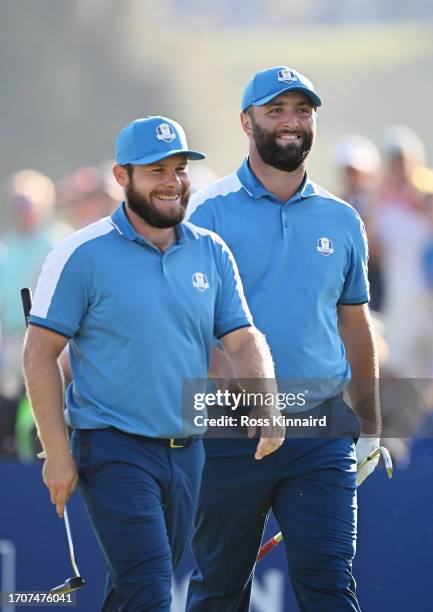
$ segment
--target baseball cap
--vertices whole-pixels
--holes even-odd
[[[366,137],[360,134],[348,134],[338,142],[335,154],[336,162],[339,166],[353,168],[361,172],[370,173],[376,172],[380,169],[381,163],[380,155],[378,150],[374,143]]]
[[[384,152],[388,157],[401,156],[416,163],[425,164],[425,147],[420,137],[413,129],[408,126],[402,125],[394,125],[386,128],[382,138],[384,146]]]
[[[300,92],[306,95],[311,101],[315,107],[321,106],[321,100],[315,92],[314,87],[310,80],[298,72],[290,68],[283,66],[277,66],[257,72],[249,82],[244,91],[242,101],[242,111],[245,111],[250,105],[260,106],[267,103],[280,94],[286,92]]]
[[[127,164],[142,165],[150,164],[174,155],[183,154],[189,159],[194,160],[203,159],[207,156],[200,152],[189,149],[185,133],[181,125],[175,121],[162,116],[149,116],[137,119],[131,122],[122,129],[116,140],[116,150],[115,157],[118,164],[123,165]]]

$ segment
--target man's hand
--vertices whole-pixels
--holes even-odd
[[[40,458],[47,458],[43,470],[43,479],[51,494],[51,499],[60,517],[63,517],[65,504],[75,487],[77,480],[77,470],[69,449],[69,443],[64,418],[63,382],[58,362],[59,357],[68,342],[67,338],[50,330],[31,325],[26,333],[23,357],[23,363],[27,389],[40,439],[45,452]]]
[[[355,448],[357,460],[357,484],[358,486],[374,471],[378,464],[381,455],[383,456],[388,477],[392,478],[393,469],[391,457],[387,449],[380,445],[380,438],[360,438],[357,443]]]
[[[274,421],[274,417],[281,417],[281,413],[277,409],[261,408],[254,408],[249,415],[249,420],[256,419],[267,424],[259,426],[251,424],[248,428],[248,438],[254,438],[259,427],[261,433],[259,442],[256,449],[255,455],[255,459],[259,460],[277,450],[283,444],[285,437],[285,426],[278,423],[278,421]]]
[[[43,480],[50,492],[51,502],[56,506],[56,510],[60,518],[63,518],[65,505],[72,494],[76,486],[78,477],[76,465],[70,453],[66,453],[61,455],[52,456],[46,459],[43,468]]]
[[[249,327],[236,330],[224,336],[221,341],[230,360],[234,375],[229,378],[242,379],[242,387],[247,391],[263,397],[271,395],[276,396],[277,392],[273,363],[271,354],[265,338],[256,328]],[[252,424],[248,427],[248,437],[252,438],[256,435],[257,427],[260,427],[260,438],[255,455],[255,459],[259,460],[278,449],[283,444],[285,433],[285,427],[274,421],[273,417],[281,416],[281,412],[272,406],[255,406],[249,414],[249,419],[263,419],[263,425],[259,422],[256,426]],[[230,370],[226,367],[220,369],[226,379]]]

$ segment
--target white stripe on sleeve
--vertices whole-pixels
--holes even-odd
[[[233,173],[222,178],[200,190],[192,194],[192,195],[189,201],[186,213],[186,220],[189,220],[191,216],[197,208],[208,200],[210,200],[219,196],[226,196],[231,193],[237,192],[242,188],[242,184],[239,179],[236,173]]]
[[[39,277],[34,297],[31,314],[41,318],[46,318],[54,293],[62,272],[69,259],[77,248],[89,241],[104,235],[115,230],[108,216],[82,229],[68,237],[60,243],[50,252],[46,258]]]

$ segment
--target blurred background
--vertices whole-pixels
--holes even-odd
[[[24,560],[35,536],[26,517],[29,491],[45,500],[46,495],[39,480],[35,491],[21,485],[38,479],[40,468],[33,462],[37,446],[29,406],[24,395],[20,361],[24,324],[18,289],[27,285],[33,288],[46,253],[65,235],[111,213],[121,197],[111,175],[115,136],[132,119],[149,114],[164,114],[183,123],[191,146],[209,153],[205,164],[196,165],[192,173],[194,190],[239,167],[247,151],[247,143],[239,124],[240,97],[248,80],[258,69],[281,64],[298,69],[312,80],[324,103],[318,114],[318,136],[309,161],[309,177],[351,203],[364,218],[370,247],[370,277],[375,328],[380,348],[384,434],[397,468],[393,483],[384,482],[384,473],[374,474],[360,495],[360,550],[357,561],[361,593],[367,610],[407,610],[410,603],[415,610],[431,609],[420,590],[412,593],[408,553],[431,564],[425,544],[432,545],[432,525],[410,501],[422,493],[413,485],[433,476],[433,124],[429,115],[433,92],[433,5],[431,0],[253,0],[122,0],[22,0],[15,2],[0,0],[0,80],[2,84],[0,174],[0,470],[5,489],[14,491],[0,515],[0,589],[12,577],[19,589],[30,589],[31,572]],[[295,610],[278,555],[259,571],[253,611]],[[382,533],[381,558],[398,565],[398,580],[378,564],[370,566]],[[39,537],[46,540],[45,523],[57,520],[46,499]],[[59,545],[47,551],[40,569],[58,563]],[[89,567],[103,569],[96,549],[89,551]],[[396,557],[395,530],[408,540]],[[371,508],[387,517],[379,526]],[[98,609],[91,598],[81,609]],[[399,500],[398,507],[389,512],[391,499]],[[270,596],[277,591],[283,593],[281,601]],[[75,512],[86,522],[81,506]],[[422,506],[431,508],[432,495]]]

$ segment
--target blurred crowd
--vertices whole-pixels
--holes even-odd
[[[56,184],[47,176],[37,170],[27,169],[18,172],[9,179],[5,192],[4,213],[10,220],[10,226],[0,238],[0,456],[13,457],[32,460],[37,445],[30,408],[25,395],[21,367],[21,354],[25,325],[20,293],[21,288],[28,287],[34,290],[41,267],[48,252],[60,241],[72,232],[110,214],[122,196],[111,172],[114,162],[109,161],[98,167],[82,167]]]
[[[381,395],[386,443],[400,466],[433,460],[433,170],[426,165],[425,149],[421,138],[408,126],[392,126],[386,130],[377,144],[361,134],[349,134],[335,144],[334,158],[337,181],[332,191],[356,208],[365,224],[369,245],[369,275],[374,326],[378,341],[381,370]],[[37,445],[31,413],[24,390],[21,368],[21,353],[24,330],[24,319],[20,296],[21,287],[35,288],[38,275],[46,255],[54,245],[70,233],[110,214],[123,197],[112,175],[112,160],[97,167],[82,167],[55,183],[39,171],[29,169],[18,172],[8,180],[2,215],[10,219],[9,226],[0,239],[0,457],[33,460]],[[191,177],[193,189],[198,189],[217,178],[216,173],[204,166],[195,166]]]
[[[369,277],[371,293],[370,305],[378,338],[381,383],[380,387],[384,434],[395,459],[402,464],[427,460],[433,463],[433,440],[424,440],[433,434],[433,355],[433,170],[426,166],[425,148],[421,138],[408,126],[390,126],[384,133],[378,146],[361,134],[349,134],[335,146],[335,163],[338,175],[337,194],[356,208],[364,222],[369,244]]]

